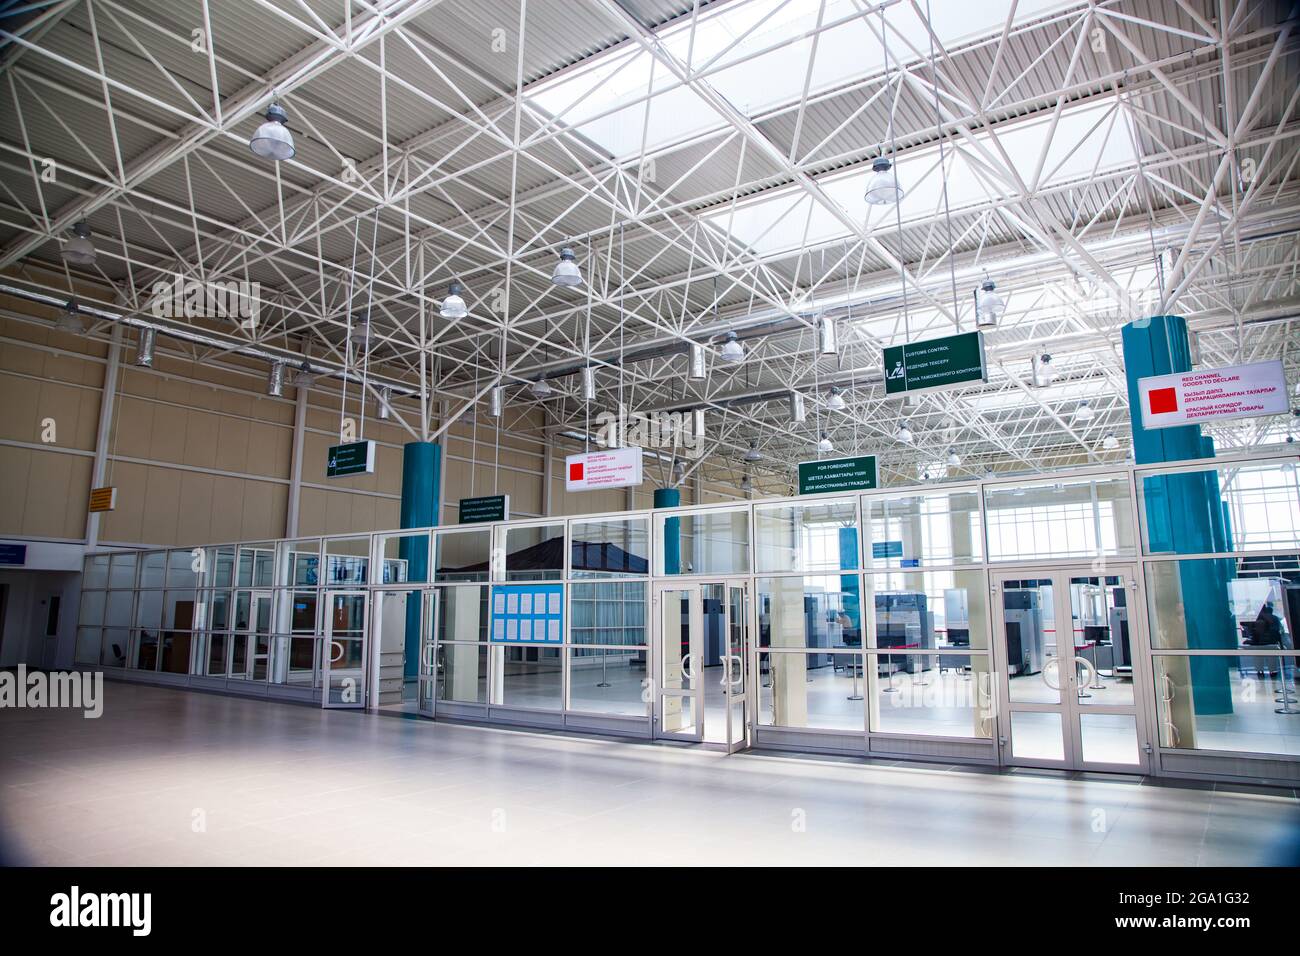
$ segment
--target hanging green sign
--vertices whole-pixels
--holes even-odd
[[[811,494],[875,489],[878,485],[877,460],[875,455],[848,458],[812,461],[799,463],[799,494]]]
[[[458,524],[505,521],[509,519],[509,495],[497,495],[462,499],[459,502]]]
[[[884,357],[886,395],[949,387],[969,382],[987,381],[983,333],[976,331],[884,348]]]
[[[333,446],[328,449],[326,477],[332,478],[374,473],[375,445],[373,439]]]

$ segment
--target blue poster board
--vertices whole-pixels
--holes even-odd
[[[490,640],[495,643],[539,645],[560,645],[563,640],[563,585],[531,583],[514,585],[497,585],[493,587]]]

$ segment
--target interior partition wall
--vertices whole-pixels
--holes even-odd
[[[75,660],[117,677],[329,705],[404,709],[437,719],[466,719],[644,737],[680,736],[680,713],[664,726],[664,697],[695,698],[663,683],[682,680],[682,648],[697,648],[684,673],[699,682],[703,742],[710,743],[708,721],[743,712],[744,740],[765,748],[1279,781],[1300,781],[1300,698],[1295,691],[1295,629],[1300,620],[1300,492],[1295,454],[1218,458],[1167,466],[1092,468],[1051,474],[643,511],[86,556]],[[1169,535],[1175,515],[1200,531]]]

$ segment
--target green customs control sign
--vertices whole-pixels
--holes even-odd
[[[458,523],[462,524],[471,523],[504,521],[509,520],[509,495],[498,495],[463,499],[459,501]]]
[[[878,488],[877,460],[875,455],[848,458],[801,462],[799,466],[799,494],[868,490]]]
[[[326,477],[331,478],[373,473],[375,460],[375,444],[373,440],[368,440],[332,446],[328,449]]]
[[[983,335],[977,331],[884,348],[884,370],[887,395],[949,387],[970,382],[987,381]]]

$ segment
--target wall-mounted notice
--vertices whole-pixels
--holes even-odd
[[[983,333],[976,331],[884,348],[884,370],[887,395],[943,388],[975,381],[987,381]]]
[[[509,495],[497,495],[469,498],[464,498],[459,500],[458,524],[474,523],[506,521],[510,518]]]
[[[1239,419],[1286,413],[1289,409],[1285,374],[1280,359],[1216,369],[1206,369],[1140,378],[1138,382],[1142,427],[1152,429],[1198,424],[1204,421]]]
[[[639,446],[574,454],[566,457],[566,491],[570,492],[641,485],[642,481],[642,450]]]
[[[499,643],[526,644],[561,644],[563,632],[563,586],[559,584],[523,584],[519,585],[497,585],[492,588],[491,641]]]
[[[373,473],[375,466],[375,444],[373,440],[367,440],[331,446],[328,451],[326,477],[331,478]]]

